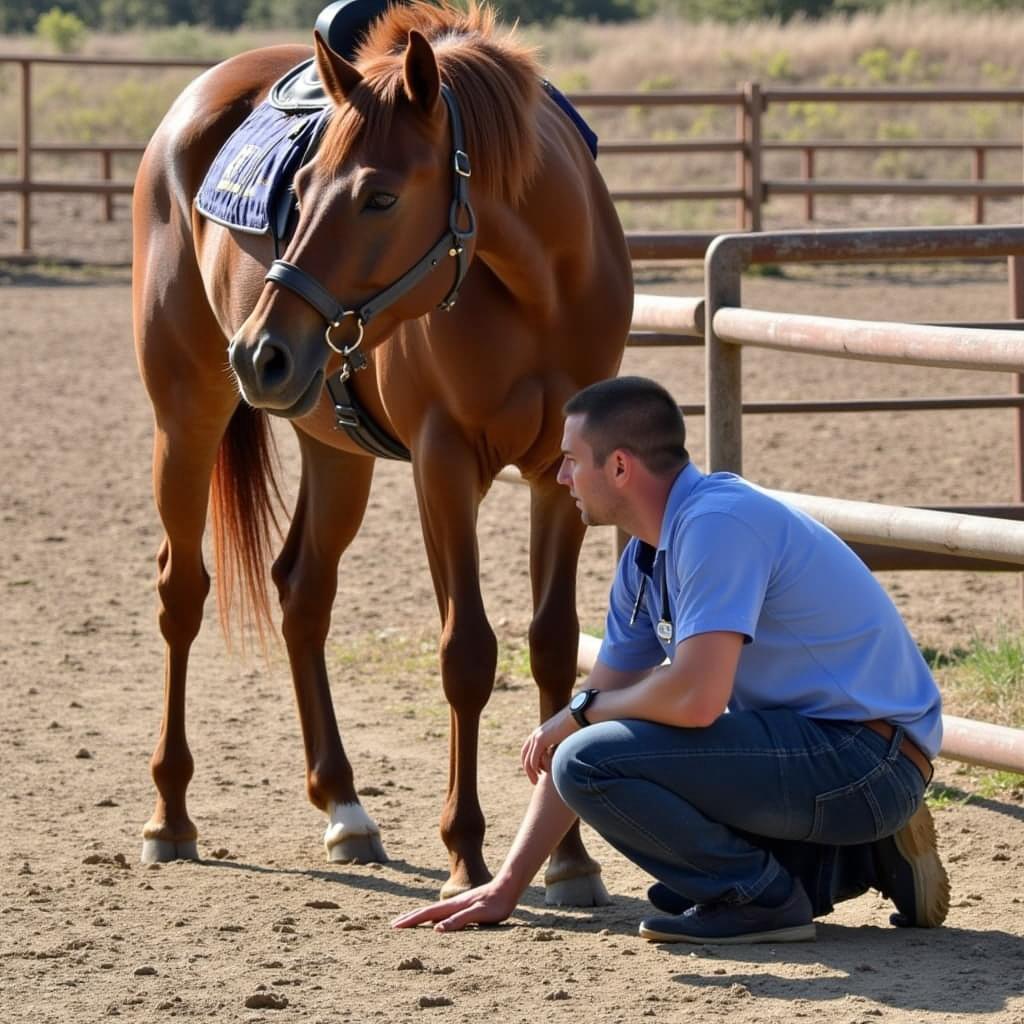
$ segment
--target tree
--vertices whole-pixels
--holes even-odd
[[[73,53],[80,49],[88,31],[81,18],[58,7],[54,7],[39,17],[35,27],[37,36],[50,44],[61,54]]]
[[[558,18],[572,18],[597,21],[620,21],[637,17],[638,12],[633,0],[554,0],[493,0],[493,4],[505,22],[518,20],[524,23],[533,22],[548,23]]]

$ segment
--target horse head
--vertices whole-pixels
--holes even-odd
[[[452,305],[471,255],[474,224],[467,191],[470,171],[455,94],[442,84],[437,57],[423,34],[409,30],[403,53],[382,55],[359,70],[315,36],[316,65],[334,106],[319,151],[297,174],[293,185],[300,212],[296,228],[282,259],[274,261],[255,307],[229,344],[229,359],[244,398],[249,404],[292,419],[314,409],[327,373],[340,366],[343,375],[362,365],[362,354],[386,339],[400,323]]]

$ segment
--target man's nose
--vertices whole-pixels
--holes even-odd
[[[563,458],[556,477],[556,482],[568,487],[571,481],[571,476],[567,468],[566,460]]]

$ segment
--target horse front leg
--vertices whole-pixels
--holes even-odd
[[[155,500],[166,533],[158,554],[159,625],[165,644],[164,702],[159,736],[151,761],[151,772],[157,791],[155,810],[143,829],[142,862],[155,862],[197,858],[197,829],[187,813],[186,791],[195,767],[186,737],[185,718],[186,681],[190,648],[200,629],[204,603],[210,588],[210,579],[203,562],[202,541],[206,519],[209,486],[219,442],[230,414],[230,406],[214,414],[162,423],[159,411],[154,445],[153,472]],[[196,422],[204,422],[204,429],[195,429]]]
[[[477,772],[480,716],[492,691],[497,661],[497,640],[486,618],[480,589],[475,517],[483,491],[476,456],[459,431],[450,425],[434,423],[426,428],[414,453],[414,474],[425,543],[441,617],[440,664],[444,692],[450,707],[449,789],[440,822],[440,834],[449,854],[450,876],[441,888],[441,898],[448,898],[491,879],[482,854],[485,823],[477,792]]]
[[[534,611],[529,634],[531,669],[539,690],[540,720],[544,721],[566,705],[576,678],[579,629],[575,599],[575,587],[578,558],[585,530],[578,511],[565,488],[558,485],[553,470],[531,484],[530,569]],[[601,868],[585,851],[578,820],[552,853],[544,876],[546,904],[557,906],[596,906],[609,904],[610,900],[600,876]]]
[[[303,460],[299,493],[288,537],[272,571],[282,607],[282,628],[290,663],[305,749],[307,790],[310,801],[329,816],[324,841],[329,861],[339,863],[387,861],[377,825],[363,808],[356,794],[352,769],[344,751],[332,703],[324,651],[337,585],[337,564],[361,525],[370,489],[374,459],[339,452],[297,430]]]

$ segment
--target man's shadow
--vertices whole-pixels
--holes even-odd
[[[1006,1009],[1007,1000],[1024,995],[1024,938],[1003,931],[947,927],[925,930],[864,926],[859,928],[818,922],[818,941],[806,944],[716,947],[713,956],[763,969],[737,971],[734,967],[712,977],[692,971],[688,962],[673,979],[676,983],[702,988],[725,988],[740,984],[758,997],[826,1003],[849,998],[900,1009],[962,1013],[991,1013]],[[662,947],[669,955],[685,957],[696,949],[700,957],[710,948],[678,945]],[[783,976],[774,969],[782,962],[794,976]]]

